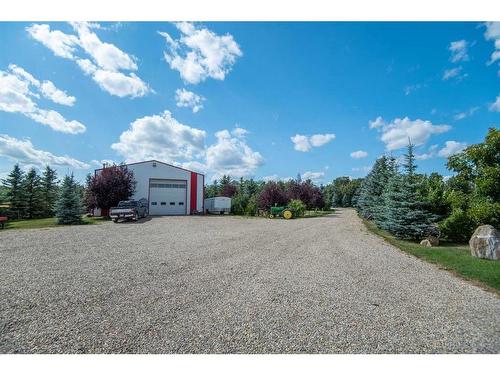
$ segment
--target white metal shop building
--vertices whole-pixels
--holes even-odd
[[[137,183],[135,192],[131,199],[137,200],[145,198],[149,201],[149,215],[187,215],[204,212],[204,175],[199,173],[154,160],[126,164],[127,168],[132,172]],[[93,212],[97,216],[101,214],[99,209]],[[103,168],[94,171],[97,176]]]

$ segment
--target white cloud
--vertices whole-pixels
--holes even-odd
[[[167,162],[188,169],[211,174],[214,179],[226,174],[236,178],[251,175],[264,162],[260,153],[253,151],[243,138],[247,131],[242,128],[236,128],[231,131],[227,130],[222,130],[215,133],[216,142],[205,148],[206,132],[180,123],[175,119],[169,111],[165,111],[159,115],[146,116],[132,122],[130,128],[121,134],[118,142],[111,145],[112,149],[125,158],[126,163],[148,159],[155,159]]]
[[[69,121],[64,118],[61,114],[53,110],[48,110],[39,108],[35,100],[40,98],[41,94],[56,103],[70,105],[74,104],[75,98],[58,89],[51,81],[44,81],[43,84],[23,69],[15,65],[11,64],[8,72],[0,71],[0,111],[15,113],[19,113],[53,129],[53,130],[65,133],[76,134],[85,132],[86,128],[83,124],[75,120]]]
[[[435,157],[438,146],[437,144],[430,146],[427,152],[428,153],[420,154],[415,154],[415,158],[418,160],[427,160],[432,158]]]
[[[470,116],[474,114],[479,108],[477,107],[473,107],[468,110],[467,111],[458,113],[453,116],[454,120],[458,121]]]
[[[280,177],[276,174],[271,175],[262,177],[262,181],[267,182],[273,181],[275,182],[282,181],[284,182],[293,180],[295,178],[289,177]]]
[[[22,140],[14,138],[4,134],[0,134],[0,155],[8,158],[11,160],[25,164],[30,164],[41,167],[46,165],[57,166],[66,166],[78,169],[86,169],[90,168],[90,165],[75,159],[68,156],[58,156],[46,151],[35,149],[30,140]]]
[[[91,161],[91,165],[100,168],[104,166],[102,165],[106,165],[108,166],[112,165],[116,165],[120,164],[116,162],[113,160],[109,159],[95,160],[95,159]]]
[[[87,54],[91,56],[97,65],[101,68],[108,71],[130,70],[135,72],[137,69],[137,65],[133,56],[127,54],[112,44],[101,41],[95,33],[91,31],[92,24],[84,22],[75,22],[71,24],[78,35],[79,44]]]
[[[294,145],[294,149],[298,151],[305,152],[309,151],[314,147],[320,147],[330,142],[336,138],[335,134],[317,134],[309,136],[297,134],[290,138]]]
[[[120,72],[109,71],[105,70],[96,70],[92,77],[97,84],[105,91],[113,95],[120,97],[124,97],[129,96],[133,98],[137,97],[141,97],[147,94],[150,90],[148,86],[136,75],[133,73],[126,75]]]
[[[359,150],[350,153],[351,158],[357,159],[364,158],[368,156],[368,153],[365,151]]]
[[[316,183],[322,181],[322,180],[324,177],[325,173],[323,172],[316,172],[306,171],[308,172],[304,172],[301,176],[303,180],[310,180]]]
[[[310,151],[311,147],[311,145],[307,136],[296,134],[296,135],[291,137],[291,140],[294,144],[294,149],[298,151],[306,152]]]
[[[61,114],[53,110],[38,109],[38,110],[27,114],[27,116],[37,122],[48,126],[54,130],[65,133],[73,134],[77,134],[85,132],[86,128],[83,124],[75,120],[69,121],[64,118]]]
[[[10,64],[8,68],[10,72],[20,80],[24,82],[29,86],[36,89],[36,91],[40,93],[45,97],[55,103],[64,105],[69,106],[73,106],[76,100],[76,98],[67,94],[65,91],[61,90],[54,85],[54,83],[48,80],[41,82],[37,79],[31,74],[22,68],[14,64]],[[36,97],[40,96],[37,93],[32,92],[29,94]]]
[[[164,52],[165,59],[172,69],[179,71],[182,79],[187,82],[192,84],[196,84],[209,78],[220,80],[224,80],[234,64],[237,58],[243,56],[239,46],[231,34],[218,35],[206,28],[198,28],[192,23],[186,22],[174,23],[181,34],[179,39],[175,40],[167,32],[157,32],[166,39],[165,40],[170,50]]]
[[[459,41],[454,41],[450,43],[449,49],[451,53],[451,57],[450,58],[451,62],[455,63],[463,61],[468,61],[469,57],[467,52],[468,46],[468,42],[465,40],[457,40]]]
[[[76,98],[67,94],[67,93],[59,89],[50,81],[45,80],[41,85],[40,89],[43,95],[51,100],[55,103],[68,106],[73,106],[76,100]]]
[[[231,135],[232,134],[237,137],[245,137],[249,132],[249,131],[243,128],[237,126],[231,131]]]
[[[459,66],[459,67],[448,69],[444,71],[442,79],[444,80],[448,80],[454,78],[459,81],[462,80],[468,76],[468,74],[464,73],[462,75],[462,66]]]
[[[486,40],[493,40],[494,42],[495,50],[491,55],[490,59],[488,63],[490,65],[500,60],[500,22],[486,22],[485,24],[486,30],[484,35]],[[500,75],[500,69],[497,74]]]
[[[207,165],[199,161],[189,161],[187,162],[180,163],[180,166],[183,168],[200,173],[205,174],[207,173]]]
[[[222,130],[215,134],[217,139],[216,143],[207,148],[206,153],[206,161],[207,169],[219,177],[224,174],[228,174],[234,177],[242,177],[252,175],[258,167],[262,165],[264,160],[260,153],[252,150],[248,145],[243,137],[232,137],[228,130]]]
[[[55,55],[61,57],[75,61],[82,71],[96,82],[100,88],[112,95],[123,97],[129,96],[133,98],[143,96],[152,91],[145,82],[132,72],[138,69],[135,57],[129,55],[110,43],[102,42],[92,29],[100,29],[99,24],[83,22],[70,23],[77,35],[66,34],[58,30],[52,32],[49,25],[41,24],[32,25],[26,29],[32,37],[53,51]],[[80,57],[77,53],[87,53],[91,59]],[[127,74],[121,71],[132,71]]]
[[[377,129],[382,127],[386,124],[381,116],[379,116],[374,120],[369,121],[369,125],[370,129]]]
[[[371,171],[372,167],[370,166],[364,166],[362,167],[353,167],[352,170],[354,172],[360,172],[367,173]]]
[[[336,138],[335,134],[315,134],[310,137],[310,142],[313,147],[320,147],[330,142]]]
[[[377,130],[382,133],[381,135],[381,140],[386,144],[386,150],[390,151],[406,147],[410,139],[413,145],[419,146],[427,142],[431,135],[443,133],[450,130],[452,126],[446,125],[434,125],[429,121],[419,120],[421,119],[411,120],[407,117],[403,118],[404,119],[398,118],[389,123],[385,123]]]
[[[440,151],[439,149],[438,155],[441,157],[447,158],[462,151],[466,148],[466,143],[464,143],[453,141],[446,141],[445,143],[445,147],[443,147]]]
[[[40,42],[49,49],[57,56],[69,59],[73,59],[74,58],[73,54],[78,43],[78,38],[75,36],[66,34],[58,30],[52,31],[50,30],[50,26],[46,24],[34,24],[26,29],[32,38]]]
[[[491,103],[489,107],[490,112],[491,111],[500,112],[500,96],[499,94],[496,98],[495,102]]]
[[[180,123],[173,117],[169,111],[165,111],[159,115],[147,116],[138,119],[133,122],[128,130],[124,131],[120,136],[119,142],[112,144],[112,148],[125,158],[127,162],[154,159],[172,163],[178,159],[187,159],[189,161],[203,154],[206,132]]]
[[[183,88],[181,89],[177,89],[175,97],[176,101],[176,105],[179,107],[184,107],[191,108],[193,113],[196,113],[203,108],[203,102],[205,98]]]

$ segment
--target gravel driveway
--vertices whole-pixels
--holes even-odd
[[[500,352],[500,298],[400,251],[368,232],[352,210],[343,210],[333,216],[288,221],[231,217],[158,217],[139,223],[94,225],[18,231],[0,231],[0,352],[75,353],[284,353],[295,352],[318,353],[347,353]]]

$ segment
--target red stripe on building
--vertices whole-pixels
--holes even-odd
[[[190,209],[190,213],[193,214],[197,209],[197,173],[193,172],[191,172],[191,180]]]

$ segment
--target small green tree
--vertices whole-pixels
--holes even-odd
[[[397,174],[391,177],[384,194],[385,204],[385,210],[384,221],[378,225],[389,231],[399,238],[410,239],[419,239],[433,232],[433,223],[437,218],[426,210],[426,204],[421,199],[419,191],[419,183],[415,173],[416,167],[414,160],[413,146],[410,142],[403,166],[406,174]]]
[[[49,166],[47,165],[43,173],[41,181],[41,191],[43,203],[43,216],[48,217],[54,216],[55,203],[56,203],[58,191],[57,176],[57,172]]]
[[[5,199],[10,207],[8,213],[12,216],[18,219],[24,217],[25,211],[25,201],[26,197],[24,184],[24,180],[25,174],[21,169],[18,164],[15,164],[12,171],[8,174],[7,178],[2,180],[2,183],[6,191],[5,195]]]
[[[56,216],[58,220],[58,224],[81,224],[82,220],[83,206],[80,194],[76,183],[73,174],[65,176],[65,177],[61,186],[58,199],[56,203]]]
[[[294,215],[298,217],[304,216],[306,208],[306,206],[301,200],[293,199],[295,200],[291,200],[288,204],[288,207],[294,211]]]
[[[374,220],[377,225],[379,225],[385,222],[385,202],[384,193],[389,181],[396,173],[396,168],[395,159],[391,157],[383,156],[377,159],[372,169],[365,179],[363,180],[359,189],[359,195],[357,198],[357,206],[360,212],[365,218]]]
[[[29,219],[40,217],[43,215],[43,211],[44,205],[41,185],[41,181],[40,177],[35,169],[31,168],[28,172],[23,182],[25,194],[25,209],[26,217]]]

